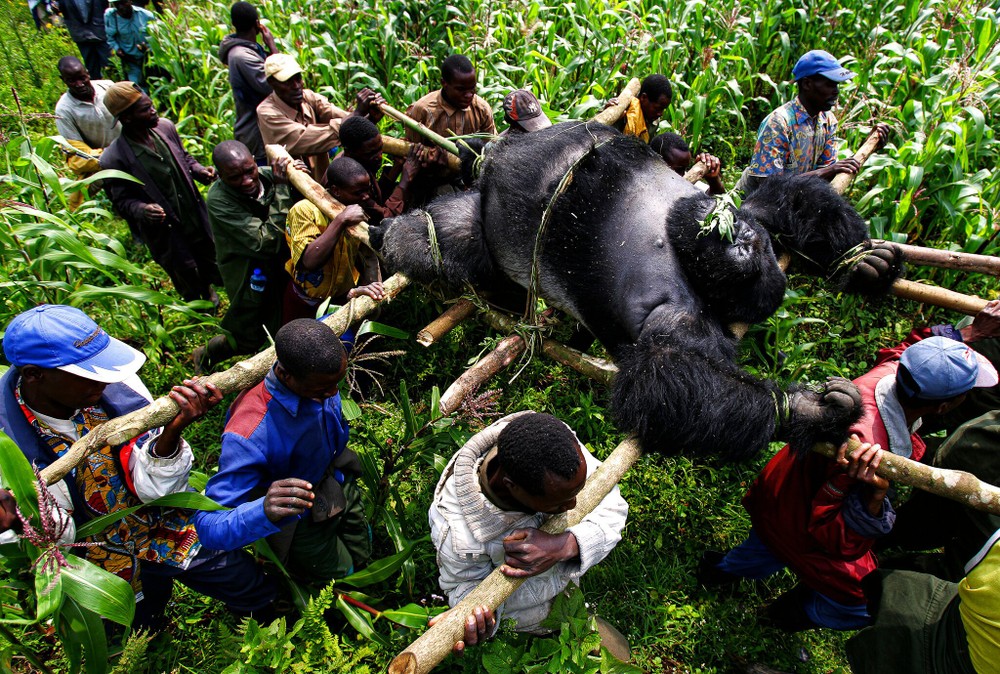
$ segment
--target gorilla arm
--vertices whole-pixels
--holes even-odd
[[[618,360],[619,372],[614,381],[611,406],[617,425],[637,432],[645,450],[670,455],[683,453],[705,457],[716,456],[738,460],[752,457],[773,440],[786,439],[796,451],[804,451],[820,440],[838,444],[847,439],[847,430],[861,414],[860,398],[855,386],[845,379],[830,380],[817,392],[804,387],[791,387],[787,393],[772,381],[756,379],[734,364],[735,339],[721,334],[717,324],[689,315],[680,318],[682,325],[662,326],[644,333],[635,346],[625,349]]]

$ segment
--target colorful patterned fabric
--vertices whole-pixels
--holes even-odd
[[[815,117],[810,117],[797,97],[774,111],[764,119],[759,128],[755,150],[748,168],[748,175],[756,177],[766,177],[782,174],[800,174],[830,165],[836,161],[835,135],[837,130],[837,119],[831,112],[821,112]]]
[[[191,518],[194,512],[177,509],[150,508],[137,511],[97,535],[87,538],[83,542],[97,544],[86,547],[86,558],[92,562],[128,581],[139,591],[139,561],[148,561],[183,568],[200,546]],[[127,467],[131,453],[137,446],[145,448],[150,434],[146,433],[121,445],[106,446],[89,454],[73,472],[77,487],[84,496],[89,517],[98,517],[127,508],[141,505],[127,478]],[[58,457],[63,455],[73,444],[73,440],[56,432],[36,417],[24,403],[18,382],[15,391],[18,403],[27,421]],[[99,405],[80,410],[72,420],[81,438],[108,419],[108,415]]]

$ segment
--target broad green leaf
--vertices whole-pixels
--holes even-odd
[[[359,405],[349,397],[341,395],[341,410],[345,420],[352,421],[362,416],[362,411]]]
[[[375,334],[405,340],[409,339],[409,333],[403,330],[381,323],[367,320],[362,322],[357,331],[357,337],[367,334]]]
[[[85,664],[86,674],[106,674],[110,669],[105,628],[100,616],[84,606],[86,599],[76,600],[67,595],[60,610],[57,625],[57,631],[71,664],[70,672],[80,672],[81,658]]]
[[[96,613],[112,621],[125,626],[131,625],[135,610],[135,596],[130,584],[121,578],[82,558],[70,555],[66,558],[69,566],[62,568],[62,583],[65,594],[82,603]]]
[[[55,612],[59,607],[63,597],[62,586],[62,574],[58,572],[56,565],[49,566],[44,571],[40,564],[35,570],[35,592],[38,621],[43,621]]]
[[[427,536],[407,543],[405,548],[398,553],[374,562],[364,569],[339,580],[337,584],[345,584],[354,587],[363,587],[386,580],[399,570],[412,553],[417,543],[429,540]]]
[[[376,631],[375,631],[372,617],[369,613],[354,606],[345,601],[342,596],[338,595],[336,605],[337,609],[344,615],[347,620],[360,634],[384,647],[389,647],[388,640]]]
[[[33,522],[37,524],[40,514],[39,509],[35,475],[26,457],[12,440],[0,430],[0,483],[14,494],[21,512]]]
[[[400,379],[400,405],[405,423],[406,433],[406,440],[410,440],[417,435],[419,428],[408,395],[408,390],[405,379]]]
[[[94,535],[104,530],[112,524],[134,513],[142,508],[151,507],[172,507],[198,510],[215,511],[228,509],[202,494],[197,492],[180,492],[162,496],[150,502],[116,511],[89,521],[77,529],[77,540]]]
[[[412,629],[418,629],[427,626],[428,619],[434,614],[425,607],[415,603],[410,603],[402,608],[382,611],[380,616],[396,623]]]

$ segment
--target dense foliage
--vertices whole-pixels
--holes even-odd
[[[757,125],[768,111],[793,95],[790,68],[802,51],[822,47],[842,57],[860,76],[842,88],[839,116],[846,147],[857,147],[875,118],[894,127],[889,147],[867,165],[851,194],[877,236],[989,254],[995,253],[1000,176],[996,170],[1000,19],[995,4],[943,0],[842,0],[817,7],[802,0],[651,2],[578,2],[365,0],[319,4],[305,0],[266,0],[258,5],[282,48],[295,54],[306,68],[308,85],[346,107],[361,86],[372,86],[400,109],[438,84],[437,63],[451,51],[466,53],[479,69],[480,93],[496,110],[509,89],[529,85],[555,120],[590,116],[631,77],[662,71],[673,80],[676,95],[663,123],[723,158],[729,186],[749,158]],[[179,590],[168,634],[130,644],[128,671],[307,671],[335,661],[378,669],[404,645],[438,599],[433,551],[426,539],[426,507],[445,457],[489,415],[528,408],[552,412],[567,421],[601,457],[622,438],[605,419],[606,390],[563,367],[534,360],[511,383],[509,374],[494,384],[503,390],[457,421],[436,419],[432,388],[445,386],[498,337],[470,322],[430,349],[384,340],[379,347],[406,349],[380,368],[389,396],[360,381],[361,391],[373,390],[354,423],[353,445],[365,458],[365,485],[372,499],[378,551],[393,572],[348,596],[392,612],[377,617],[344,608],[332,635],[320,618],[325,609],[346,604],[341,587],[320,596],[298,624],[238,627],[217,603]],[[822,672],[846,668],[840,635],[824,631],[788,636],[756,625],[755,608],[791,584],[782,576],[724,597],[697,589],[692,572],[701,551],[738,544],[748,525],[738,500],[764,460],[735,467],[646,457],[621,485],[632,510],[622,544],[582,582],[587,603],[629,636],[637,664],[647,671],[725,671],[754,661],[787,671]],[[115,334],[145,349],[153,361],[142,373],[156,392],[186,375],[185,354],[212,333],[214,322],[178,300],[163,275],[133,244],[101,195],[73,214],[64,208],[70,177],[57,175],[58,151],[40,136],[55,133],[49,121],[4,115],[5,162],[0,180],[3,300],[0,324],[33,303],[56,300],[82,305]],[[913,325],[959,318],[897,301],[870,304],[833,294],[820,283],[797,278],[781,312],[751,332],[744,349],[751,368],[774,377],[818,380],[829,374],[858,375],[875,353]],[[168,75],[151,83],[161,114],[175,121],[190,150],[204,161],[216,142],[231,137],[232,95],[214,48],[229,30],[227,2],[196,0],[169,7],[154,35],[153,59]],[[458,670],[497,672],[532,666],[551,671],[592,671],[599,663],[581,656],[590,631],[579,603],[567,602],[566,630],[551,639],[531,642],[508,634],[448,666]],[[3,0],[2,9],[21,23],[0,35],[5,61],[29,114],[50,112],[61,87],[53,69],[56,57],[71,45],[59,27],[33,38],[30,17],[13,2]],[[379,320],[414,332],[444,307],[439,300],[413,289],[384,310]],[[996,295],[995,279],[917,268],[910,275],[987,298]],[[211,471],[218,449],[221,410],[193,429],[201,469]],[[68,666],[49,635],[33,628],[12,633],[58,671]],[[22,671],[30,667],[9,648],[0,653],[0,665]]]

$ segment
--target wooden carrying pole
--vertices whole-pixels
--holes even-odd
[[[878,150],[880,141],[877,132],[873,129],[853,158],[862,166],[869,158],[873,154]],[[839,193],[843,194],[854,180],[856,174],[841,173],[835,176],[831,182],[832,187]]]
[[[409,154],[414,144],[406,140],[382,134],[383,148],[383,153],[396,157],[405,159]],[[446,159],[449,170],[459,174],[461,168],[461,159],[456,155],[448,153]]]
[[[389,666],[389,674],[427,674],[449,653],[456,642],[464,637],[465,620],[475,607],[486,605],[495,610],[524,582],[524,578],[514,579],[506,576],[496,568],[478,587],[394,659]],[[637,438],[630,438],[618,446],[587,480],[585,485],[577,497],[577,506],[569,512],[551,517],[539,528],[546,533],[557,534],[578,523],[592,511],[617,484],[622,477],[641,455],[641,449]]]
[[[269,161],[273,164],[276,159],[283,158],[288,159],[287,172],[289,183],[294,187],[307,199],[318,208],[330,222],[345,210],[345,206],[331,196],[320,184],[316,182],[308,172],[301,171],[293,166],[291,157],[283,145],[270,144],[265,146],[265,151]],[[370,248],[367,224],[361,223],[346,229],[347,234]]]
[[[704,162],[698,161],[683,175],[684,179],[693,184],[701,180],[708,171],[707,165]]]
[[[452,154],[458,157],[459,153],[458,146],[452,141],[431,130],[423,124],[415,120],[386,103],[381,103],[380,108],[385,114],[400,122],[410,130],[426,138],[438,146]]]
[[[429,347],[474,313],[476,308],[474,303],[463,298],[453,304],[437,318],[416,334],[416,341],[423,346]]]
[[[610,107],[600,112],[593,117],[592,121],[608,125],[613,125],[618,122],[625,113],[634,98],[638,96],[641,84],[638,78],[632,78],[618,96],[616,105]]]
[[[459,408],[465,399],[475,394],[482,384],[510,364],[525,351],[526,345],[524,340],[518,335],[512,335],[505,338],[490,352],[480,359],[449,386],[442,395],[440,399],[439,407],[442,414],[449,414]]]
[[[901,249],[905,261],[914,264],[963,271],[983,273],[1000,277],[1000,258],[992,256],[945,250],[907,244],[892,243]],[[879,240],[874,240],[876,244],[886,242]]]
[[[179,408],[167,395],[141,409],[102,424],[73,444],[69,450],[55,462],[42,470],[41,476],[46,484],[53,484],[75,468],[85,455],[107,445],[121,444],[151,429],[163,426],[175,417]],[[275,362],[275,348],[271,347],[253,357],[239,362],[227,370],[200,379],[217,385],[224,395],[237,392],[255,385],[263,379]],[[373,311],[379,303],[366,296],[358,296],[323,321],[338,335],[343,334],[352,323],[363,318]],[[385,281],[383,285],[387,301],[397,296],[411,281],[405,276],[398,273]]]

